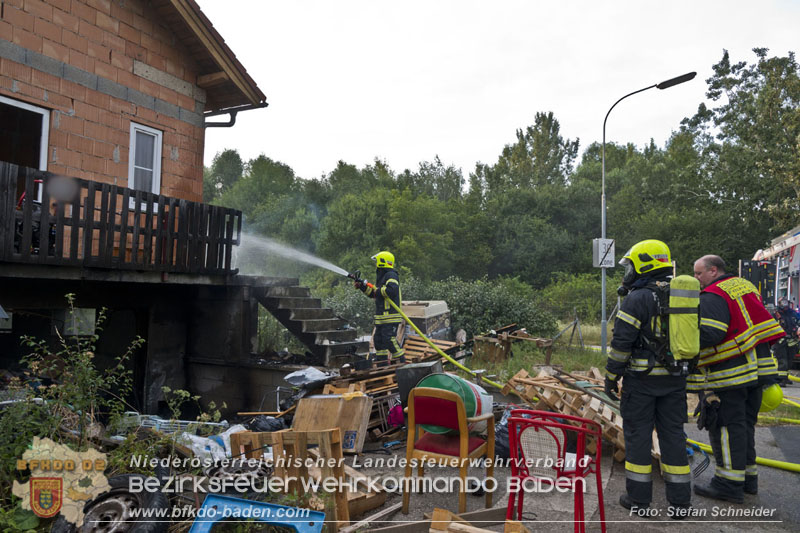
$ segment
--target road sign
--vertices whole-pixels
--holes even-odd
[[[592,240],[592,250],[593,266],[598,267],[613,268],[615,265],[615,241],[612,239],[603,239],[597,238]]]

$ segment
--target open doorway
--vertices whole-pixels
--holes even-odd
[[[50,111],[21,101],[0,96],[0,160],[22,166],[43,170],[47,170],[47,155]],[[18,183],[17,198],[21,195],[24,189],[24,183]],[[37,192],[37,200],[41,200],[41,188]]]

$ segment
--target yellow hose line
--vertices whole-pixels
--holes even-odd
[[[793,375],[789,374],[788,377],[791,381],[798,382],[800,382],[800,378],[797,377]]]
[[[800,420],[780,417],[773,417],[769,416],[759,415],[758,418],[759,421],[773,422],[777,422],[795,424],[800,424]]]
[[[458,368],[468,373],[473,376],[475,376],[474,372],[446,354],[428,339],[409,318],[390,298],[385,298],[392,306],[429,346],[435,350],[440,355]],[[487,379],[482,379],[481,381],[491,385],[499,389],[503,389],[503,385],[497,383]]]
[[[796,402],[784,398],[782,401],[782,403],[794,406],[795,407],[800,408],[800,404]]]
[[[783,397],[784,399],[788,398],[788,399],[800,401],[800,397],[790,396],[784,395]]]
[[[758,414],[758,421],[773,422],[779,422],[783,423],[796,424],[800,425],[800,419],[796,419],[781,417],[775,417],[764,415]],[[691,419],[698,417],[692,412],[687,412],[687,416]]]
[[[765,458],[757,457],[755,462],[758,464],[800,473],[800,464],[792,463]],[[711,446],[687,438],[687,442],[694,444],[707,453],[713,453]]]

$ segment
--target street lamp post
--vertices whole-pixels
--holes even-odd
[[[640,89],[625,95],[617,100],[608,111],[605,117],[603,125],[602,156],[601,204],[601,242],[605,242],[606,236],[606,208],[605,185],[605,155],[606,133],[606,125],[608,117],[616,105],[625,98],[655,87],[661,90],[666,89],[691,80],[696,76],[696,72],[692,72]],[[606,304],[606,266],[601,266],[601,345],[603,357],[607,355],[607,327]]]

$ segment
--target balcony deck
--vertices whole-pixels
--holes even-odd
[[[237,210],[174,198],[114,185],[61,176],[0,161],[0,263],[8,263],[106,269],[126,271],[219,275],[228,276],[237,273],[232,264],[233,247],[240,243],[242,220],[242,213]]]

